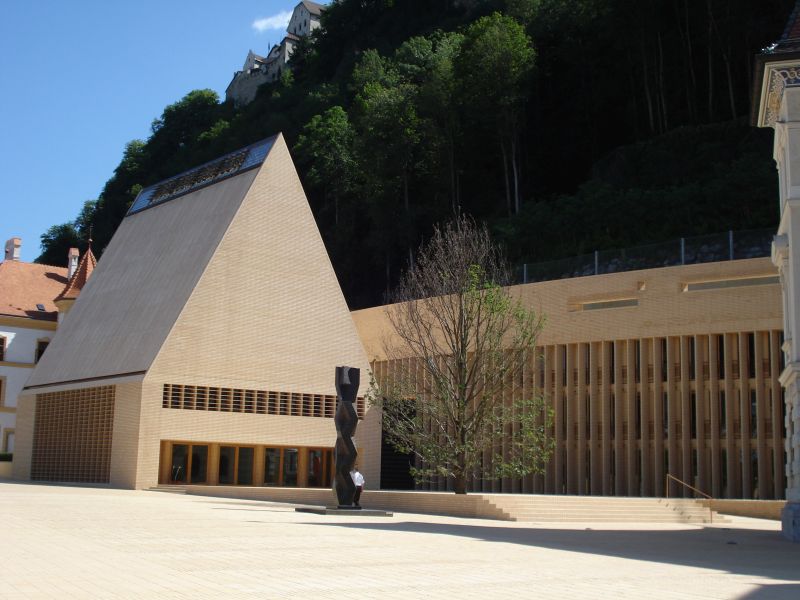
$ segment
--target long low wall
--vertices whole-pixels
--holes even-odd
[[[381,491],[364,491],[360,500],[363,507],[413,513],[434,514],[463,517],[503,519],[508,517],[502,511],[495,507],[481,494],[457,495],[450,492]],[[186,494],[196,495],[315,505],[335,505],[337,500],[331,489],[209,486],[186,486]]]
[[[781,512],[785,504],[785,500],[748,500],[726,499],[716,499],[712,500],[702,500],[704,505],[721,514],[774,520],[781,521]]]

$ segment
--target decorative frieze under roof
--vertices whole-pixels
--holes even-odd
[[[769,46],[756,56],[756,65],[754,80],[754,100],[751,121],[754,125],[761,127],[773,127],[778,118],[783,91],[788,87],[800,87],[800,0],[798,0],[788,20],[784,31],[779,40]]]

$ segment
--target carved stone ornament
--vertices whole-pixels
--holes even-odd
[[[799,64],[775,66],[766,65],[766,71],[768,79],[763,106],[762,118],[759,125],[763,127],[773,127],[778,118],[784,90],[788,87],[796,87],[800,86],[800,62]]]

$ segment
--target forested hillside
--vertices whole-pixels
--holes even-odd
[[[776,175],[771,156],[771,131],[750,128],[753,56],[779,37],[795,2],[787,0],[339,0],[323,13],[322,28],[300,45],[293,58],[295,70],[261,89],[255,101],[238,110],[209,90],[196,90],[165,109],[146,141],[133,140],[97,200],[87,202],[74,222],[52,227],[43,237],[42,263],[63,263],[68,245],[83,245],[92,226],[95,250],[102,252],[140,188],[279,131],[286,136],[342,286],[352,309],[378,303],[436,222],[465,211],[487,222],[512,261],[533,261],[723,230],[774,226],[777,222]]]

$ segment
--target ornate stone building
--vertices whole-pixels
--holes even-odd
[[[782,288],[784,312],[783,330],[785,339],[782,348],[786,358],[786,365],[780,377],[781,384],[785,390],[786,414],[786,491],[787,505],[783,513],[783,534],[793,541],[800,542],[800,381],[798,377],[800,373],[800,2],[798,2],[779,41],[768,48],[756,58],[754,121],[760,127],[774,128],[774,158],[777,164],[779,184],[780,222],[773,244],[772,259],[780,274]]]

